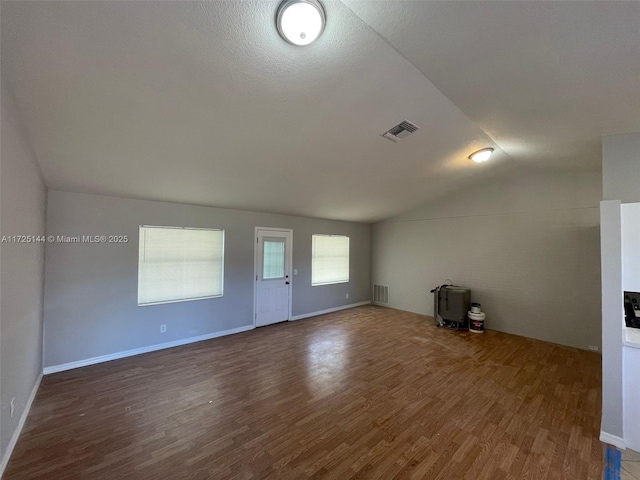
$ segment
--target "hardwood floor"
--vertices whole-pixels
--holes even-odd
[[[604,449],[598,440],[601,402],[601,360],[597,354],[492,331],[482,335],[437,329],[430,318],[371,305],[301,321],[270,326],[244,333],[51,375],[45,377],[7,470],[4,479],[293,479],[312,478],[335,479],[559,479],[578,480],[601,479]]]

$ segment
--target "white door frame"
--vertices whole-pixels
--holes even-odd
[[[259,275],[262,273],[258,271],[258,259],[262,252],[259,251],[258,235],[258,231],[271,231],[288,233],[287,239],[289,244],[286,254],[290,270],[293,270],[292,256],[293,246],[293,229],[289,229],[269,227],[255,227],[254,232],[254,238],[256,238],[256,242],[254,244],[254,274],[253,279],[254,289],[253,312],[254,314],[253,325],[256,329],[257,305],[257,283]],[[288,316],[287,321],[291,321],[292,315],[292,308],[293,276],[291,271],[288,272],[290,285],[289,286]]]

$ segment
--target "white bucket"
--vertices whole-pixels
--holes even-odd
[[[483,333],[484,329],[485,313],[479,312],[481,313],[475,313],[470,311],[468,312],[469,324],[469,331],[476,333]]]

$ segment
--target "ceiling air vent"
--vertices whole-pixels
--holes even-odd
[[[404,121],[387,131],[382,136],[394,142],[398,142],[400,140],[406,137],[420,128],[420,127],[413,123],[405,119]]]

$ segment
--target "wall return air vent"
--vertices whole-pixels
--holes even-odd
[[[413,123],[407,120],[405,120],[389,130],[381,135],[381,136],[390,140],[396,142],[406,137],[412,133],[418,130],[420,127]]]
[[[389,302],[389,286],[374,284],[373,287],[373,303],[378,304],[387,305]]]

